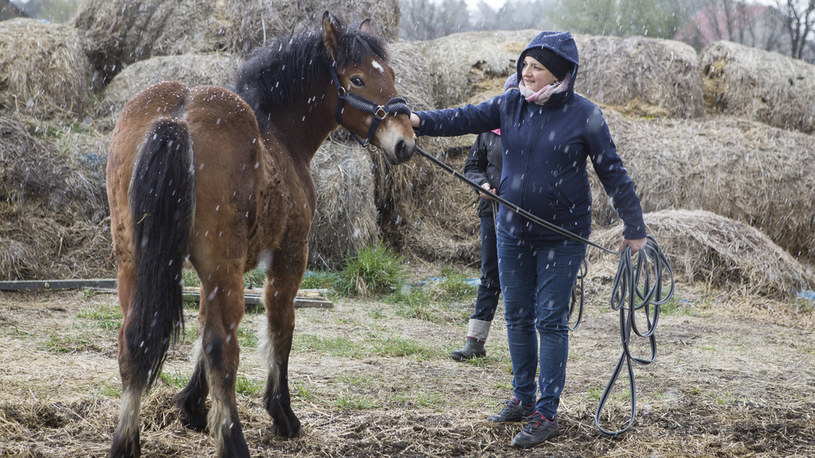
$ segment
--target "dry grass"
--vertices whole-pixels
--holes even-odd
[[[174,80],[180,81],[188,86],[207,85],[216,85],[225,86],[231,84],[242,61],[238,56],[215,53],[207,54],[187,54],[176,56],[160,56],[133,63],[117,74],[105,89],[102,102],[97,105],[97,118],[112,117],[111,127],[127,100],[138,92],[155,83]]]
[[[611,110],[603,111],[624,164],[634,182],[645,212],[672,209],[702,209],[742,222],[759,229],[777,244],[804,262],[815,263],[815,201],[811,198],[815,183],[815,146],[810,135],[773,128],[760,123],[727,116],[685,120],[632,118],[623,116]],[[591,172],[593,195],[593,215],[596,223],[602,226],[617,222],[617,217],[595,175]]]
[[[725,113],[748,118],[781,128],[809,133],[815,132],[815,66],[796,59],[731,42],[721,41],[711,45],[700,54],[700,65],[703,71],[704,97],[708,111]]]
[[[672,308],[665,307],[657,328],[658,358],[652,365],[634,367],[638,393],[637,421],[630,431],[616,440],[600,436],[591,424],[595,407],[620,352],[615,315],[607,306],[613,260],[590,263],[586,289],[588,299],[584,324],[571,335],[569,370],[559,412],[561,434],[542,448],[521,453],[508,445],[521,424],[495,425],[484,421],[510,394],[511,377],[503,318],[498,314],[487,346],[488,357],[473,364],[451,362],[446,353],[462,344],[466,320],[436,323],[400,315],[400,304],[336,299],[334,309],[298,311],[298,324],[289,370],[294,410],[305,426],[299,439],[285,440],[274,436],[259,393],[238,395],[239,412],[251,454],[266,456],[524,456],[541,453],[563,456],[808,456],[815,453],[813,406],[815,316],[812,310],[793,307],[791,303],[735,294],[712,287],[692,287],[680,279]],[[0,293],[0,422],[0,455],[104,456],[118,415],[118,381],[115,351],[116,329],[102,329],[88,317],[88,311],[116,309],[113,296],[67,293]],[[187,430],[179,422],[171,400],[179,388],[161,382],[143,400],[141,439],[144,453],[151,456],[213,456],[214,444],[207,435]],[[403,340],[425,347],[427,356],[353,356],[355,349],[364,349],[386,337]],[[188,376],[192,369],[190,339],[186,339],[170,353],[164,373]],[[243,344],[239,376],[261,384],[266,374],[252,344]],[[620,389],[610,400],[606,427],[614,427],[627,416],[627,398]],[[343,353],[309,347],[308,341],[346,337]],[[262,315],[248,314],[240,328],[253,329]],[[463,316],[468,300],[446,306]],[[67,349],[56,353],[48,342],[64,342]],[[187,309],[186,322],[193,327],[196,312]],[[642,351],[641,341],[635,341],[634,351]]]
[[[649,233],[655,237],[668,257],[676,274],[683,274],[687,283],[699,282],[710,287],[785,300],[793,300],[799,291],[815,288],[815,273],[807,269],[758,230],[743,223],[705,211],[667,210],[645,214],[645,220]],[[598,244],[615,249],[619,244],[623,227],[619,225],[596,234],[592,239]]]
[[[221,52],[236,55],[245,55],[255,48],[269,42],[272,37],[289,35],[295,30],[318,28],[322,14],[328,7],[342,17],[373,17],[375,26],[386,38],[394,38],[398,29],[398,10],[395,0],[381,1],[366,0],[353,2],[341,0],[328,2],[302,1],[259,2],[254,0],[240,0],[225,2],[205,2],[190,0],[168,2],[157,0],[134,2],[126,0],[86,0],[73,23],[88,39],[88,54],[98,75],[97,88],[103,87],[126,65],[155,56],[195,53]]]
[[[90,89],[91,67],[84,53],[84,42],[72,27],[58,24],[45,24],[34,19],[16,18],[0,22],[0,110],[10,113],[18,113],[45,119],[60,118],[82,118],[90,108],[91,102]]]
[[[56,278],[67,276],[95,276],[110,272],[111,263],[108,257],[110,245],[106,199],[104,195],[103,178],[98,170],[86,169],[74,159],[74,151],[58,152],[52,143],[32,136],[22,122],[0,116],[0,178],[0,213],[3,223],[0,228],[0,275],[3,279]]]
[[[369,153],[359,145],[350,145],[328,141],[321,146],[313,159],[311,169],[317,192],[317,207],[309,236],[309,249],[310,265],[323,269],[336,269],[340,267],[346,256],[354,254],[359,248],[375,245],[380,238],[379,231],[371,157]]]
[[[704,115],[704,108],[697,52],[688,45],[677,41],[635,37],[626,38],[582,35],[576,35],[575,39],[579,50],[580,66],[575,86],[575,90],[595,102],[619,107],[625,111],[680,118],[692,118]]]
[[[433,40],[412,43],[424,56],[429,71],[427,78],[432,86],[434,108],[445,108],[458,105],[470,100],[473,87],[486,79],[501,78],[501,88],[504,79],[516,69],[517,58],[522,50],[539,32],[535,30],[522,30],[518,31],[500,31],[470,32],[454,34]]]

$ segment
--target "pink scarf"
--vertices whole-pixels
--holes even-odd
[[[528,102],[542,105],[550,99],[552,95],[561,93],[566,91],[569,87],[571,79],[571,75],[567,74],[561,82],[556,82],[546,86],[536,92],[534,92],[526,87],[523,81],[520,81],[519,88],[522,96],[524,96]]]

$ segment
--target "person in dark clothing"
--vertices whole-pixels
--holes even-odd
[[[486,355],[485,343],[499,302],[500,284],[494,219],[498,203],[481,193],[477,213],[480,219],[481,249],[481,276],[473,314],[469,319],[464,348],[450,352],[450,357],[458,362]],[[494,194],[500,183],[502,163],[500,128],[490,131],[479,134],[470,151],[463,170],[466,177]],[[504,91],[517,90],[517,75],[513,73],[505,82]]]
[[[563,32],[542,32],[523,50],[517,62],[519,91],[510,91],[478,104],[448,109],[411,113],[411,121],[418,135],[451,136],[500,129],[503,160],[498,195],[519,207],[559,227],[587,239],[591,231],[591,197],[587,169],[589,159],[623,223],[621,249],[628,246],[635,253],[646,246],[646,231],[639,198],[619,156],[601,111],[594,103],[573,91],[579,65],[577,46],[571,34]],[[496,227],[501,290],[504,300],[508,342],[513,372],[513,395],[499,414],[488,417],[489,421],[506,422],[527,421],[526,425],[512,440],[512,446],[526,448],[541,444],[558,432],[557,413],[560,396],[565,383],[568,352],[568,312],[571,292],[586,250],[585,244],[522,218],[505,205],[499,205]]]

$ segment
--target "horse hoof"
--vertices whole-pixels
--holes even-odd
[[[292,416],[288,418],[284,418],[284,421],[274,421],[274,431],[277,436],[288,438],[293,438],[298,436],[300,431],[301,424],[299,420],[296,416],[292,415]]]
[[[111,458],[120,458],[141,457],[141,451],[139,433],[137,432],[129,438],[122,438],[117,435],[114,435],[108,457]]]

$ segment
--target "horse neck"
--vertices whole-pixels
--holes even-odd
[[[316,86],[312,93],[306,95],[299,101],[277,111],[270,117],[272,132],[267,132],[266,135],[272,134],[281,142],[286,145],[292,158],[309,164],[320,146],[334,129],[338,126],[335,119],[335,113],[337,101],[337,94],[333,85],[327,80]]]

